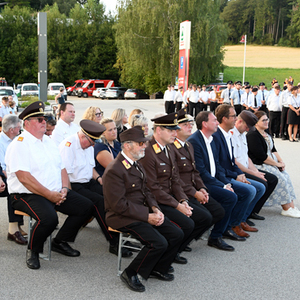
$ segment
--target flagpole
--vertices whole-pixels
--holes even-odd
[[[244,59],[243,74],[243,80],[242,85],[244,85],[245,79],[245,70],[246,56],[246,47],[247,39],[247,35],[245,35],[244,48]]]

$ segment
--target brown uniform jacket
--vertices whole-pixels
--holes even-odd
[[[146,171],[147,177],[147,185],[159,204],[167,205],[176,208],[178,205],[178,201],[184,199],[188,199],[182,188],[180,184],[180,180],[178,170],[175,166],[175,155],[172,149],[168,145],[166,146],[168,150],[169,158],[167,158],[165,154],[156,142],[153,137],[145,151],[145,157],[140,160],[140,162],[143,166]]]
[[[146,186],[146,173],[141,164],[137,163],[143,175],[133,166],[127,161],[121,153],[119,153],[115,160],[109,164],[104,173],[103,178],[103,190],[106,213],[106,219],[107,225],[115,229],[120,228],[135,222],[148,222],[149,209],[153,206],[159,207],[154,197]]]
[[[202,188],[207,189],[202,180],[198,171],[196,167],[194,156],[194,151],[193,147],[190,142],[186,141],[187,146],[187,150],[183,147],[177,139],[176,139],[174,143],[169,146],[174,150],[176,162],[178,168],[182,187],[185,193],[189,197],[194,197],[195,193]]]

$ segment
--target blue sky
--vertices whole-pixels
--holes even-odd
[[[106,7],[106,11],[108,12],[109,10],[114,11],[117,4],[117,0],[100,0]]]

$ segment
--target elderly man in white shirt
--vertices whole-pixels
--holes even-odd
[[[78,132],[79,128],[79,126],[74,123],[75,115],[75,109],[73,104],[69,102],[64,102],[66,103],[61,104],[59,111],[59,117],[60,117],[54,130],[53,129],[52,137],[51,137],[57,146],[66,138]]]

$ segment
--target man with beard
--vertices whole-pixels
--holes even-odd
[[[106,169],[103,176],[103,187],[106,211],[106,221],[108,225],[125,233],[129,233],[141,242],[144,246],[129,266],[125,269],[121,275],[121,279],[132,291],[141,292],[145,291],[145,286],[138,280],[137,273],[146,279],[152,277],[166,281],[173,281],[174,275],[169,273],[175,270],[171,266],[183,238],[183,232],[166,217],[161,211],[154,197],[146,186],[147,180],[146,173],[143,167],[137,161],[145,155],[146,142],[149,140],[144,136],[144,130],[140,126],[136,126],[121,133],[120,138],[122,145],[122,151],[110,165]]]

